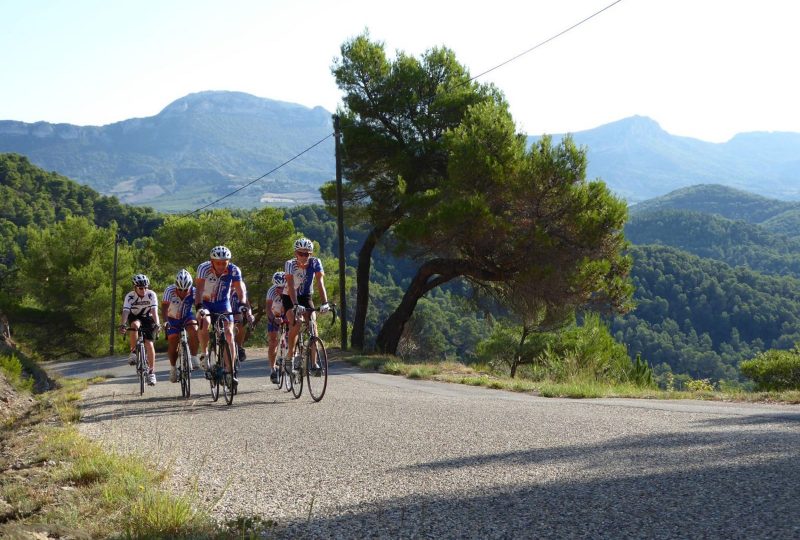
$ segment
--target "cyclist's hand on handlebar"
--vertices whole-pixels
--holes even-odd
[[[325,313],[329,311],[330,311],[331,307],[329,303],[326,302],[320,306],[319,311],[321,313]]]
[[[119,324],[119,329],[120,333],[124,335],[127,331],[128,327],[126,326],[128,325],[122,324],[120,326]]]
[[[302,314],[306,311],[306,308],[304,306],[297,304],[299,305],[295,305],[294,308],[295,312],[297,315]]]
[[[209,311],[204,308],[200,308],[197,312],[197,317],[202,318],[203,318],[209,315]]]
[[[244,314],[248,312],[248,307],[245,305],[239,306],[239,310],[238,308],[239,313]]]
[[[255,322],[255,318],[251,311],[248,311],[246,316],[249,324],[251,327],[252,328],[254,326]]]

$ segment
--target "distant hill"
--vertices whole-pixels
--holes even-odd
[[[800,133],[775,132],[771,133],[758,132],[739,134],[726,143],[713,143],[669,134],[650,118],[635,116],[588,130],[574,133],[573,138],[578,145],[587,145],[589,161],[587,175],[591,178],[600,177],[617,193],[631,202],[637,202],[681,188],[697,184],[719,184],[782,199],[800,199]],[[563,133],[553,136],[559,140]]]
[[[33,164],[66,176],[125,202],[150,205],[164,210],[187,209],[209,202],[268,172],[332,132],[331,114],[320,107],[312,109],[299,105],[271,100],[236,92],[201,92],[178,99],[154,117],[131,119],[100,127],[39,122],[34,124],[12,121],[0,121],[0,152],[15,152],[27,156]],[[266,202],[297,203],[319,201],[318,186],[335,175],[332,137],[293,162],[225,201],[228,206],[248,207],[259,206]]]
[[[638,203],[630,207],[630,214],[634,215],[667,209],[680,210],[687,210],[717,215],[734,220],[742,220],[751,223],[760,223],[779,216],[785,212],[792,210],[800,209],[800,203],[789,202],[765,197],[744,191],[720,185],[696,185],[671,192],[665,195]]]
[[[166,211],[185,210],[204,205],[267,173],[332,132],[331,114],[320,107],[314,109],[237,92],[214,92],[193,93],[172,103],[154,117],[131,119],[100,127],[39,122],[31,124],[14,121],[0,121],[0,152],[14,152],[27,156],[33,164],[69,177],[128,203],[145,204]],[[635,116],[572,134],[577,144],[588,146],[588,177],[600,177],[618,194],[635,203],[695,184],[718,184],[785,200],[800,199],[800,133],[744,133],[720,144],[671,135],[650,118]],[[319,202],[318,187],[335,175],[332,137],[296,160],[224,201],[224,206],[251,207],[267,204],[289,205]],[[800,221],[800,215],[775,224],[788,229]]]

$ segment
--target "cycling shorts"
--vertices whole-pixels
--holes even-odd
[[[310,309],[314,309],[314,305],[311,299],[310,295],[297,295],[298,304]],[[281,296],[284,309],[284,312],[287,312],[293,308],[294,306],[288,294],[283,294]]]
[[[169,324],[166,331],[166,335],[169,336],[173,335],[180,334],[182,328],[186,325],[191,321],[196,321],[194,314],[190,314],[184,318],[178,319],[168,318],[167,320]]]
[[[141,322],[141,329],[144,339],[149,341],[153,341],[154,339],[155,322],[150,316],[146,316],[129,314],[127,325],[130,327],[133,321],[137,320]]]
[[[277,322],[275,317],[273,314],[269,314],[267,321],[267,333],[280,332],[281,323]]]

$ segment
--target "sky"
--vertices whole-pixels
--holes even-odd
[[[342,43],[368,29],[371,38],[384,42],[391,56],[398,50],[417,56],[433,46],[448,46],[473,75],[486,72],[615,2],[611,0],[405,0],[397,3],[372,0],[229,0],[224,2],[203,0],[0,0],[0,120],[103,125],[131,118],[154,116],[170,103],[190,93],[208,90],[228,90],[335,111],[342,97],[330,72]],[[584,24],[477,79],[495,85],[505,93],[519,129],[531,135],[582,131],[637,114],[653,118],[669,133],[722,143],[737,133],[755,131],[800,131],[800,73],[797,56],[800,50],[800,2],[790,0],[622,0]]]

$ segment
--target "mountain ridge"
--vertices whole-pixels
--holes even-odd
[[[42,168],[57,172],[124,202],[151,206],[165,211],[183,211],[204,205],[240,188],[269,171],[277,170],[221,203],[233,207],[253,207],[268,204],[288,205],[320,202],[318,187],[335,176],[331,114],[322,107],[310,107],[231,91],[203,91],[175,99],[154,116],[123,120],[102,126],[77,126],[73,124],[0,120],[0,152],[20,153]],[[724,144],[668,134],[655,120],[645,116],[634,116],[572,134],[575,142],[588,148],[587,178],[602,178],[616,194],[635,204],[695,184],[718,184],[786,200],[800,200],[800,132],[753,132],[737,134]],[[281,165],[320,140],[319,146],[286,166]],[[798,220],[792,218],[781,225],[788,228]],[[554,134],[556,140],[565,134]]]

